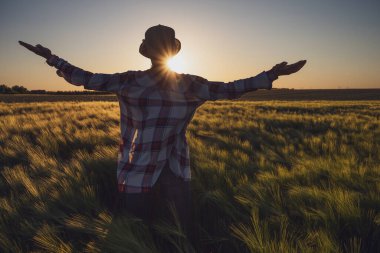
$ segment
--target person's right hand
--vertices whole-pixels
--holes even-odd
[[[48,59],[52,56],[51,51],[47,48],[44,47],[39,44],[35,46],[33,46],[29,44],[22,41],[19,41],[19,44],[31,51],[40,56],[46,59]]]

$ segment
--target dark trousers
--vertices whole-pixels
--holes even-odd
[[[189,235],[190,231],[191,207],[191,202],[190,181],[184,181],[173,173],[168,166],[165,166],[152,190],[147,193],[128,193],[123,195],[121,208],[131,214],[144,220],[149,224],[151,224],[159,219],[163,219],[173,221],[173,216],[170,209],[174,208],[184,232]]]

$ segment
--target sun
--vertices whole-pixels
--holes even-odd
[[[176,72],[183,73],[187,71],[187,66],[186,62],[183,57],[182,55],[176,55],[168,60],[167,63],[168,68]]]

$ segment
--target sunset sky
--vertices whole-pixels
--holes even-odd
[[[241,0],[229,1],[225,0],[159,1],[132,0],[116,1],[85,0],[81,1],[35,0],[0,0],[0,84],[13,85],[22,85],[30,89],[63,90],[77,90],[78,87],[70,85],[56,75],[54,69],[48,66],[41,57],[37,56],[18,45],[17,41],[21,40],[33,44],[41,44],[51,49],[53,53],[67,60],[72,64],[92,72],[111,73],[129,70],[143,70],[150,67],[150,61],[139,54],[138,49],[147,28],[154,25],[161,24],[173,27],[176,32],[176,36],[182,43],[182,48],[176,60],[180,72],[198,75],[213,81],[231,81],[255,75],[282,61],[292,62],[306,58],[308,62],[302,71],[292,76],[282,77],[274,83],[274,87],[283,88],[380,88],[380,0],[322,0],[318,1],[296,0]]]

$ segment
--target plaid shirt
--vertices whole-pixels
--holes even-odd
[[[185,135],[186,129],[197,108],[207,100],[228,99],[238,98],[245,93],[259,89],[271,89],[272,85],[265,72],[253,77],[228,83],[212,82],[197,76],[166,71],[166,73],[156,74],[149,70],[143,71],[128,71],[123,73],[107,74],[92,73],[81,69],[56,56],[52,56],[46,63],[58,69],[57,74],[70,83],[76,85],[84,85],[84,89],[116,92],[119,101],[121,122],[121,138],[117,171],[118,188],[119,192],[134,193],[147,192],[152,188],[159,176],[164,166],[168,164],[173,173],[184,180],[190,180],[191,176],[190,168],[189,151]]]

